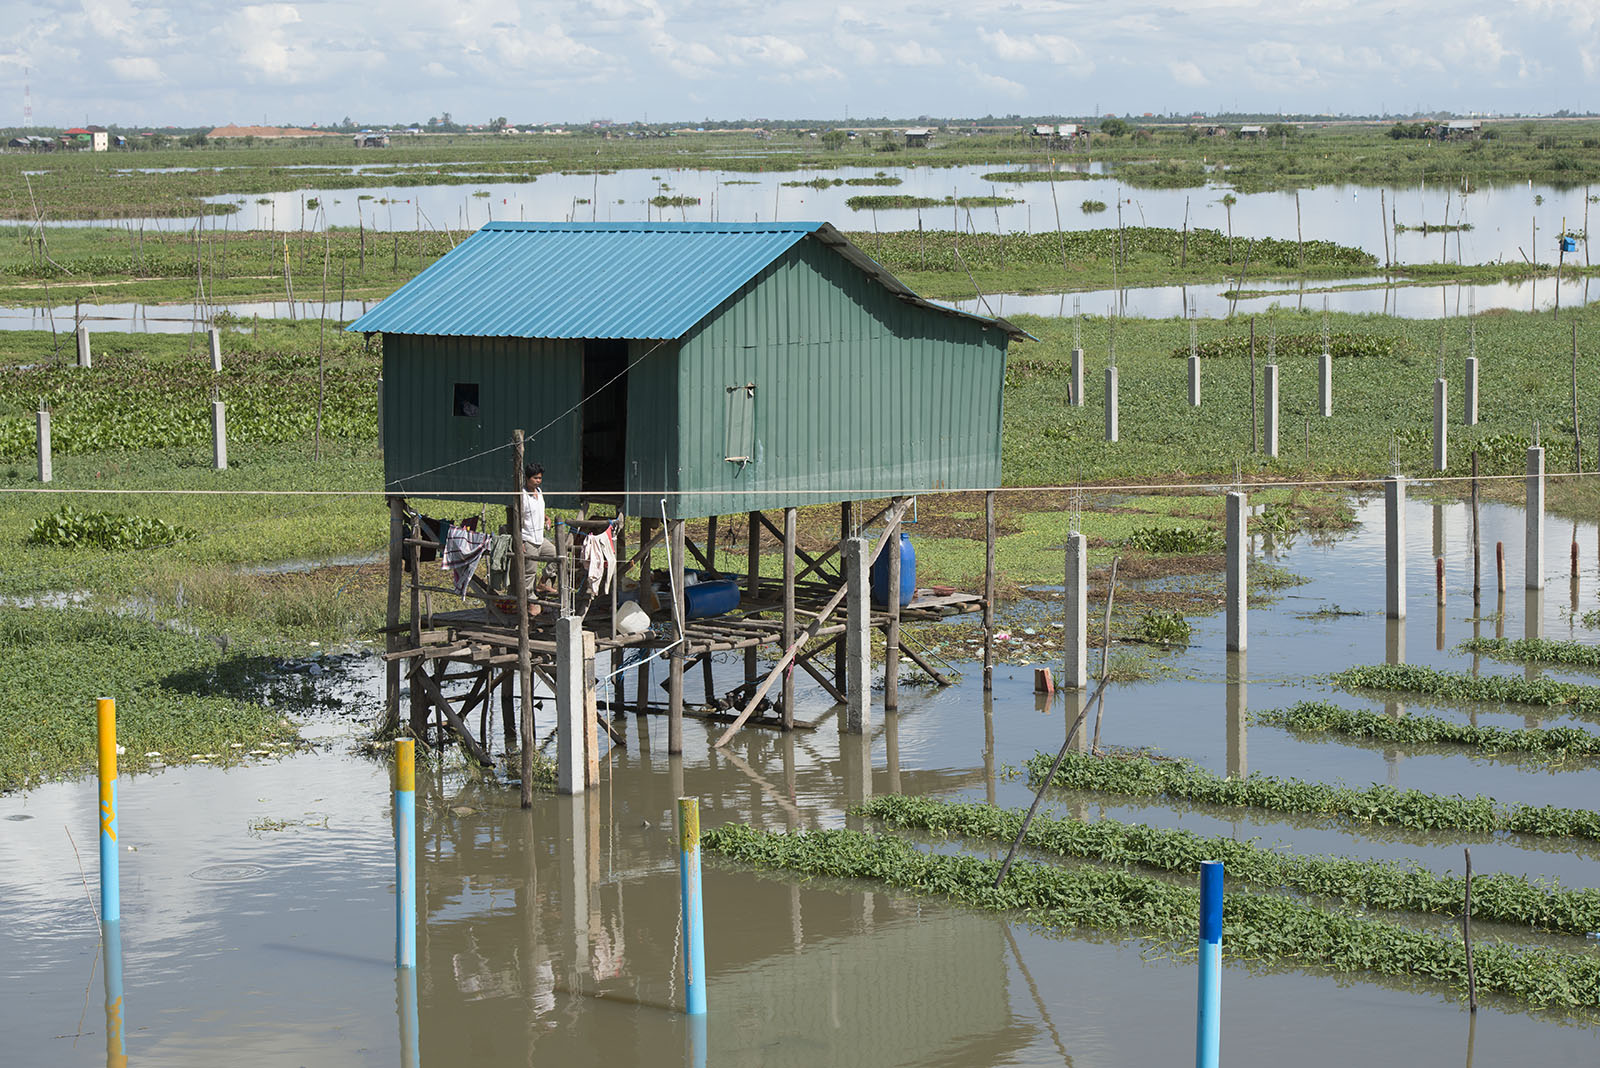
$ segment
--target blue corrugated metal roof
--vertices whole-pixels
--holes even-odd
[[[814,222],[735,224],[657,223],[535,223],[497,222],[485,226],[346,329],[353,331],[466,336],[669,339],[680,337],[781,254],[825,224]]]

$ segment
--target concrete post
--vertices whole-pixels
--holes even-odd
[[[568,615],[557,620],[556,627],[557,777],[557,789],[560,794],[578,794],[584,792],[586,775],[583,679],[583,630],[581,618]]]
[[[1279,454],[1279,367],[1274,364],[1266,364],[1264,370],[1265,416],[1264,423],[1265,453],[1270,458],[1276,458]]]
[[[1229,778],[1245,778],[1248,774],[1247,739],[1248,735],[1248,696],[1247,653],[1228,653],[1225,681],[1225,709],[1226,773]]]
[[[38,473],[38,478],[41,483],[50,483],[53,479],[51,429],[51,413],[41,405],[37,415]]]
[[[1199,407],[1201,403],[1201,370],[1199,357],[1191,355],[1188,359],[1188,377],[1189,403],[1191,407]]]
[[[212,371],[218,374],[222,369],[220,330],[214,326],[209,329],[209,340]]]
[[[1084,404],[1083,388],[1084,384],[1084,351],[1080,348],[1076,348],[1071,351],[1071,373],[1070,402],[1071,406],[1080,407]]]
[[[868,575],[868,559],[870,548],[865,537],[852,537],[845,540],[846,602],[847,688],[846,731],[859,735],[870,730],[870,713],[872,694],[871,652],[870,591]]]
[[[1248,572],[1247,509],[1247,498],[1245,493],[1236,491],[1226,494],[1226,617],[1227,651],[1240,652],[1246,649],[1247,626],[1246,621]]]
[[[1105,415],[1105,441],[1114,443],[1119,440],[1118,415],[1118,368],[1108,367],[1105,373],[1105,393],[1104,397]]]
[[[1332,362],[1330,353],[1324,352],[1319,359],[1319,397],[1320,411],[1323,418],[1332,417],[1333,399]]]
[[[83,324],[79,324],[76,329],[77,365],[81,368],[90,368],[92,364],[92,359],[88,327]]]
[[[1385,479],[1386,618],[1403,619],[1406,613],[1405,578],[1405,478],[1398,476]]]
[[[1069,690],[1085,690],[1088,681],[1087,630],[1087,541],[1085,535],[1076,531],[1068,533],[1065,553],[1064,596],[1064,659],[1062,687]]]
[[[1469,426],[1476,425],[1478,421],[1478,361],[1476,357],[1466,357],[1465,362],[1464,409],[1464,424]]]
[[[1435,380],[1434,387],[1434,471],[1444,472],[1448,466],[1448,380],[1441,377]]]
[[[225,403],[219,399],[212,402],[213,455],[215,470],[224,470],[228,467],[225,413]]]
[[[1545,510],[1544,451],[1539,445],[1527,449],[1525,491],[1526,497],[1525,510],[1526,530],[1525,553],[1525,585],[1528,590],[1542,590],[1544,586],[1544,514]]]

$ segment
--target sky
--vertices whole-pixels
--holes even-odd
[[[775,118],[950,117],[1234,112],[1363,114],[1432,111],[1507,113],[1600,110],[1600,0],[860,0],[852,5],[793,0],[318,0],[260,4],[210,0],[0,0],[0,127],[22,123],[26,81],[36,125],[202,125],[414,122],[448,113],[455,122],[553,122]]]

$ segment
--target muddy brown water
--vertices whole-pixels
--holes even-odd
[[[525,814],[512,788],[449,762],[423,771],[418,785],[419,933],[415,1003],[395,973],[391,807],[387,766],[355,752],[360,720],[316,720],[306,730],[321,743],[310,753],[233,768],[175,767],[122,782],[124,1015],[129,1064],[345,1064],[1132,1065],[1184,1063],[1193,1055],[1195,980],[1191,950],[1096,932],[1045,932],[1018,917],[979,913],[866,885],[748,871],[707,857],[705,877],[709,1014],[703,1036],[684,1023],[672,809],[679,794],[699,796],[708,826],[735,819],[770,828],[843,826],[849,802],[893,789],[1024,806],[1030,795],[1010,769],[1061,741],[1064,701],[1036,701],[1029,666],[1000,666],[992,700],[982,697],[979,668],[965,663],[962,681],[948,690],[909,690],[865,742],[842,735],[822,696],[811,692],[801,718],[822,720],[811,732],[744,731],[724,752],[709,750],[717,728],[687,720],[684,759],[667,757],[664,722],[627,720],[628,747],[607,755],[599,788],[578,799],[540,796]],[[1240,720],[1240,713],[1314,697],[1399,713],[1406,701],[1335,692],[1317,675],[1398,654],[1398,634],[1383,621],[1381,502],[1361,502],[1362,527],[1330,543],[1300,538],[1275,561],[1311,579],[1251,614],[1246,687],[1228,686],[1220,616],[1195,619],[1194,644],[1154,680],[1111,688],[1102,743],[1153,746],[1213,768],[1491,795],[1502,801],[1594,806],[1600,763],[1553,770],[1534,762],[1308,739]],[[1225,965],[1223,1043],[1230,1064],[1468,1063],[1522,1063],[1594,1065],[1600,1015],[1533,1013],[1516,1003],[1487,998],[1474,1025],[1454,992],[1425,984],[1232,961]],[[0,799],[0,1025],[7,1065],[100,1064],[106,1057],[101,941],[95,917],[95,790],[77,781]],[[1301,852],[1404,858],[1459,871],[1462,845],[1472,845],[1475,870],[1554,875],[1570,886],[1600,886],[1600,848],[1574,841],[1399,832],[1137,799],[1075,795],[1050,802],[1055,813],[1126,819],[1262,840]],[[1472,661],[1453,647],[1474,632],[1466,508],[1410,502],[1408,662],[1462,668]],[[1600,529],[1583,523],[1576,614],[1566,570],[1572,523],[1549,522],[1551,577],[1542,602],[1521,594],[1521,511],[1485,506],[1485,544],[1504,539],[1512,571],[1504,632],[1520,638],[1534,618],[1546,637],[1600,640],[1576,618],[1600,602]],[[1576,722],[1541,710],[1457,705],[1428,711],[1501,724]],[[1444,652],[1437,649],[1432,564],[1436,522],[1448,574]],[[380,671],[370,663],[342,681],[372,698]],[[1595,953],[1596,943],[1545,935],[1530,940]],[[1481,660],[1481,671],[1524,675],[1524,667]],[[1493,571],[1486,572],[1484,613],[1494,611]],[[731,662],[718,668],[730,686],[741,671]],[[1019,659],[1051,662],[1043,644]],[[1335,605],[1362,615],[1308,615]]]

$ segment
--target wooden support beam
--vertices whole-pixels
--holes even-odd
[[[675,636],[680,642],[669,654],[669,730],[668,749],[669,755],[682,754],[683,677],[685,648],[682,642],[684,638],[684,612],[685,542],[684,519],[670,519],[668,523],[671,579],[669,592],[673,602],[672,616],[675,626]]]
[[[782,543],[786,537],[784,531],[766,517],[764,513],[757,512],[760,522]],[[816,561],[807,553],[796,546],[793,554],[812,567],[816,567]]]
[[[520,804],[523,809],[532,808],[532,762],[535,739],[532,701],[533,689],[528,611],[529,606],[525,540],[523,536],[523,518],[522,497],[525,487],[524,437],[521,428],[513,431],[513,494],[509,511],[513,545],[512,580],[516,599],[517,629],[517,673],[521,690],[520,725]]]
[[[854,536],[853,521],[854,511],[853,502],[846,501],[840,504],[840,539],[836,549],[840,555],[840,568],[839,581],[842,585],[846,580],[843,551],[847,540]],[[838,640],[835,644],[834,678],[839,691],[847,692],[849,688],[847,661],[848,656],[847,643]]]
[[[714,747],[721,748],[754,712],[759,703],[805,643],[814,638],[845,596],[846,588],[842,584],[830,600],[777,662],[762,685],[754,693],[744,709],[725,732],[717,740]],[[900,520],[910,502],[901,498],[891,510],[887,528],[877,543],[868,561],[869,568],[892,534],[897,533]]]
[[[753,602],[759,590],[760,570],[760,543],[761,527],[759,513],[753,511],[748,514],[747,543],[747,569],[745,597]],[[753,689],[756,684],[758,665],[758,653],[752,648],[745,652],[745,685]]]
[[[427,669],[425,663],[420,662],[412,668],[411,677],[414,694],[419,688],[458,735],[463,745],[473,757],[485,766],[493,766],[492,758],[473,735],[465,722],[439,688],[436,682]]]
[[[709,572],[717,573],[716,562],[716,540],[718,517],[713,515],[707,518],[706,554],[701,560]],[[713,664],[710,657],[704,657],[701,662],[706,705],[712,704],[714,700]]]
[[[993,687],[994,650],[993,646],[995,597],[996,593],[996,534],[995,491],[991,490],[985,494],[985,581],[983,599],[983,643],[984,655],[983,692],[991,692]]]
[[[839,688],[812,664],[813,655],[802,652],[796,655],[795,662],[804,670],[832,696],[836,703],[844,703],[845,699],[844,695]]]
[[[931,677],[942,687],[952,685],[952,680],[933,667],[925,658],[920,655],[909,645],[902,645],[901,651],[920,668]]]
[[[888,544],[889,557],[887,567],[887,609],[888,621],[885,629],[886,647],[885,670],[885,711],[892,711],[898,708],[898,676],[900,645],[900,590],[902,575],[902,554],[900,550],[899,524],[894,527],[895,536]]]
[[[389,566],[386,617],[386,651],[391,653],[397,650],[401,591],[404,529],[404,506],[402,498],[392,495],[389,499],[390,522]],[[379,732],[380,737],[388,737],[399,732],[399,695],[400,669],[398,664],[390,662],[385,669],[385,701],[384,720]]]
[[[783,509],[783,624],[782,641],[786,648],[794,643],[796,634],[796,607],[795,600],[797,516],[797,509],[791,506]],[[784,673],[780,703],[784,725],[786,729],[792,726],[794,715],[794,695],[793,672]]]

